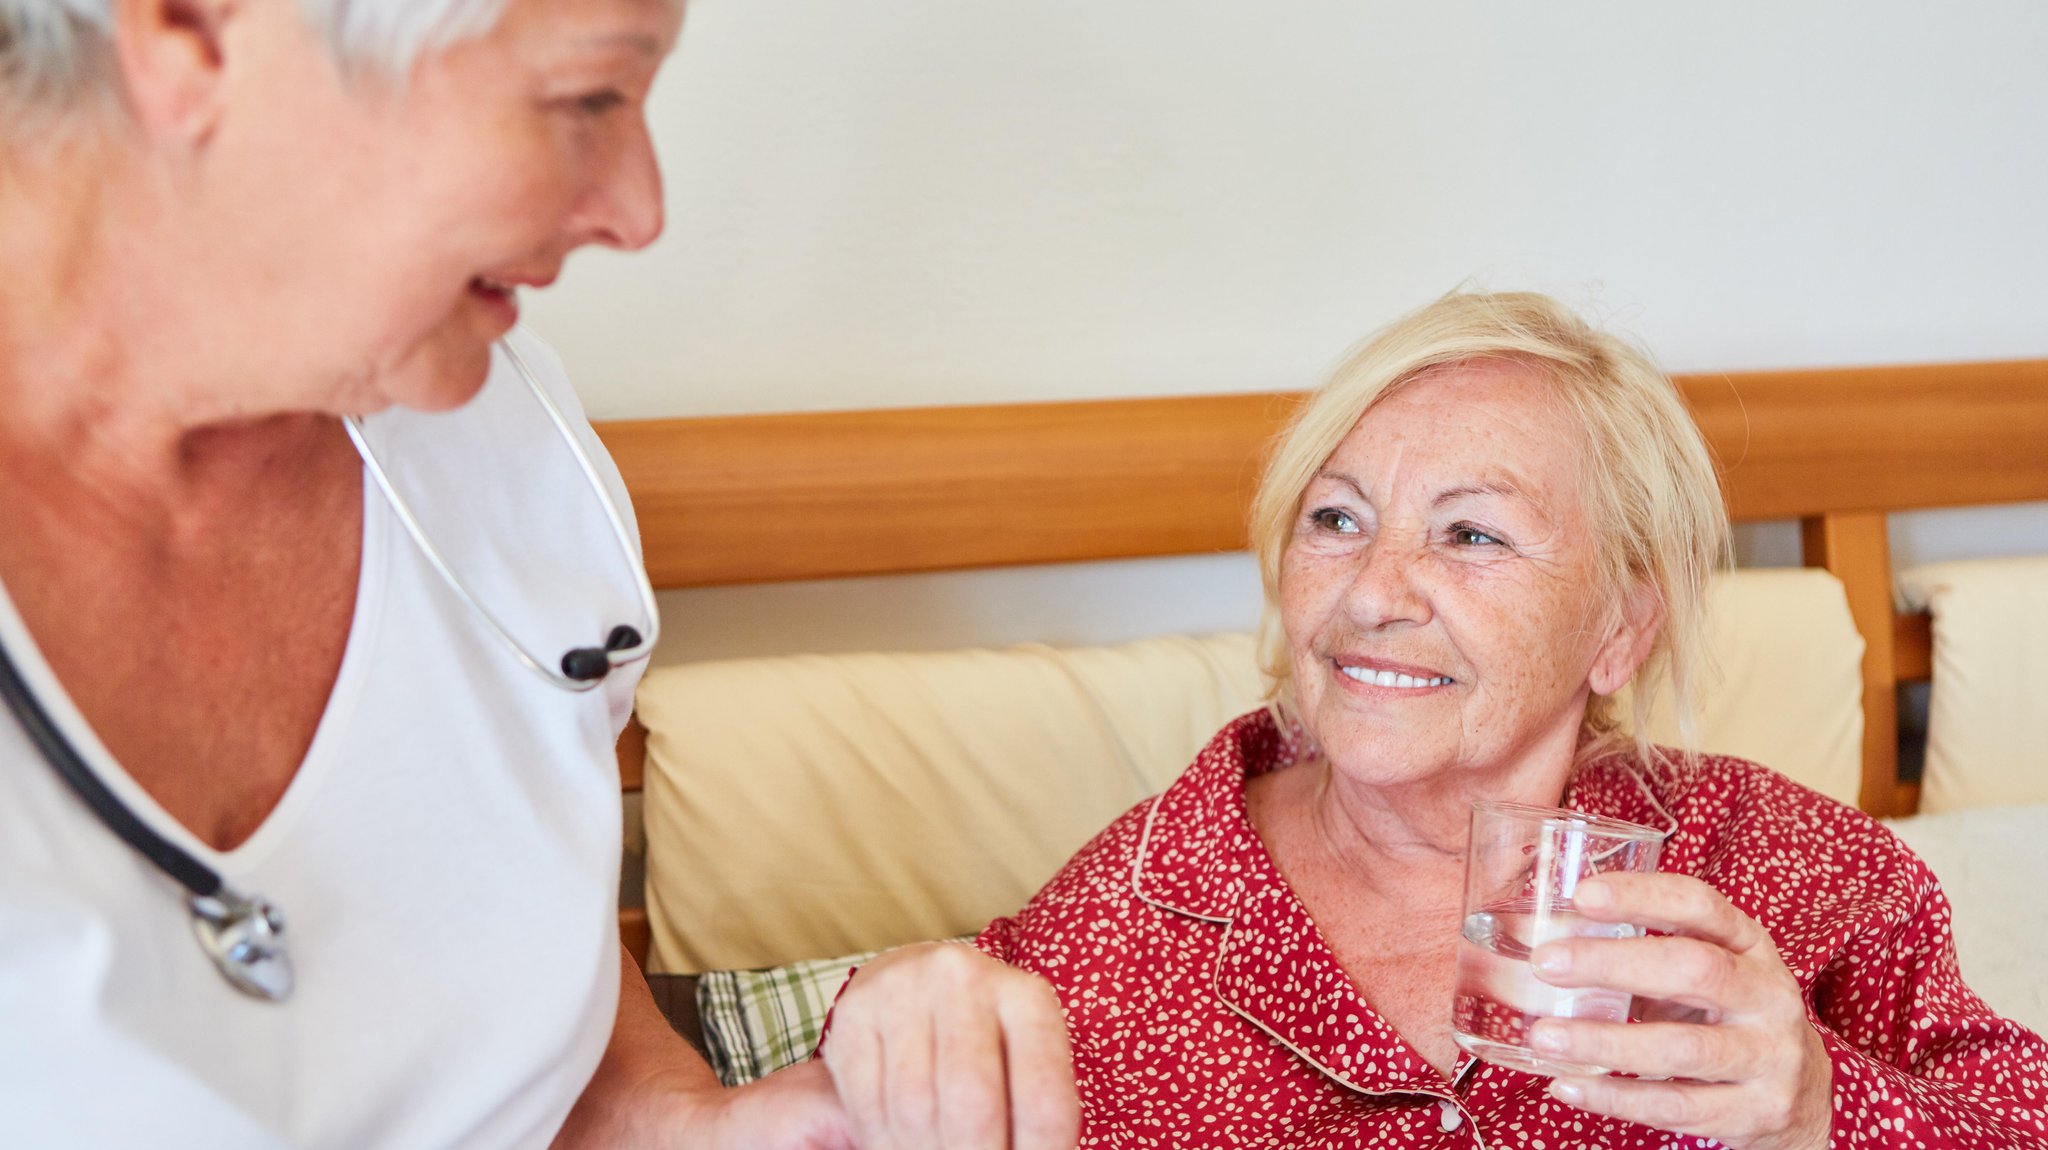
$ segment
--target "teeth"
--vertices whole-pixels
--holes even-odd
[[[1419,678],[1406,674],[1387,671],[1375,671],[1360,667],[1343,666],[1339,669],[1354,680],[1377,686],[1400,689],[1416,689],[1447,685],[1453,681],[1447,677],[1437,677]]]

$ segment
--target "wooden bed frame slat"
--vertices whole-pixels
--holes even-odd
[[[1932,679],[1932,618],[1923,611],[1898,615],[1894,621],[1893,657],[1897,677],[1900,682],[1926,681]]]
[[[1297,393],[615,422],[597,425],[633,493],[654,583],[669,588],[1227,551],[1244,547],[1243,516],[1264,447],[1302,399]],[[1839,511],[1893,510],[2048,499],[2048,360],[1992,363],[1687,376],[1677,378],[1722,466],[1731,515],[1738,521],[1811,517]]]
[[[644,786],[644,767],[646,751],[647,732],[636,716],[630,718],[615,747],[621,780],[621,789],[625,792],[640,792]]]
[[[641,907],[621,908],[617,915],[622,948],[644,969],[651,946],[651,927],[646,910]]]
[[[1724,468],[1731,516],[1738,520],[1798,518],[1839,511],[1888,511],[2048,499],[2048,360],[1966,364],[1817,370],[1681,377],[1679,383]]]
[[[1883,817],[1899,812],[1896,705],[1897,676],[1893,654],[1894,616],[1891,591],[1891,567],[1884,512],[1874,511],[1838,513],[1801,520],[1806,565],[1824,567],[1842,579],[1852,620],[1866,641],[1862,662],[1863,690],[1863,776],[1858,804],[1872,816]]]
[[[1242,520],[1263,442],[1293,409],[1296,397],[1264,394],[1183,398],[604,423],[598,429],[626,478],[642,528],[650,576],[659,587],[679,587],[1224,551],[1242,547]]]

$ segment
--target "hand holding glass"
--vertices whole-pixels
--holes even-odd
[[[1557,988],[1539,979],[1530,963],[1530,952],[1545,942],[1571,937],[1628,938],[1643,934],[1638,926],[1587,921],[1574,910],[1573,900],[1579,881],[1600,873],[1652,873],[1660,856],[1664,831],[1569,810],[1481,800],[1473,808],[1453,1006],[1453,1035],[1459,1046],[1474,1056],[1510,1068],[1550,1076],[1606,1073],[1608,1068],[1561,1061],[1538,1055],[1528,1045],[1529,1026],[1544,1017],[1624,1021],[1629,1017],[1630,995],[1605,988]]]

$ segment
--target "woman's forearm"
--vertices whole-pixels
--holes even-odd
[[[644,976],[631,956],[622,952],[619,1000],[612,1037],[596,1071],[552,1145],[558,1150],[604,1147],[657,1147],[690,1145],[687,1128],[700,1125],[716,1106],[723,1089],[703,1057],[671,1028],[654,1003]]]
[[[618,1009],[611,1040],[597,1070],[552,1145],[558,1150],[851,1150],[851,1139],[830,1077],[821,1063],[802,1064],[741,1088],[724,1088],[700,1054],[673,1030],[654,1002],[643,975],[631,957],[623,954]]]

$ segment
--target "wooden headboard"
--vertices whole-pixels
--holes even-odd
[[[1243,550],[1246,510],[1265,448],[1301,399],[1299,394],[1259,394],[599,423],[597,430],[615,457],[633,497],[653,583],[674,588]],[[1855,624],[1865,639],[1863,808],[1876,816],[1912,812],[1918,788],[1898,780],[1896,687],[1931,673],[1927,618],[1894,615],[1887,512],[2048,499],[2048,360],[1680,376],[1676,378],[1720,464],[1731,516],[1737,521],[1798,520],[1806,565],[1825,567],[1843,580]],[[639,788],[645,736],[635,728],[621,741],[620,762],[626,789]],[[622,923],[630,942],[645,935],[630,916]]]

